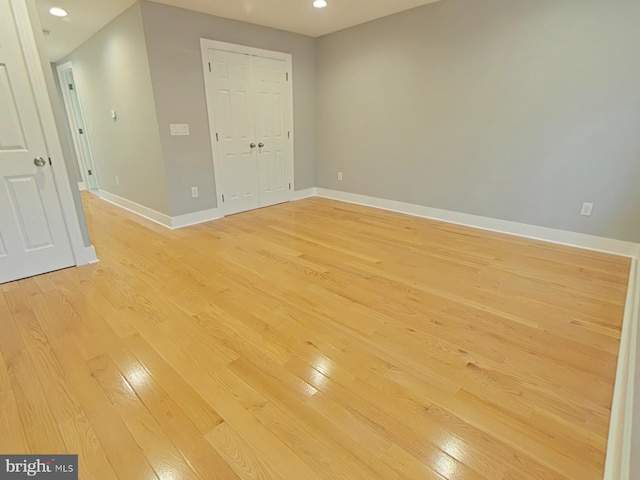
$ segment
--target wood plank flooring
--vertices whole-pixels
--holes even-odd
[[[0,453],[79,453],[81,478],[88,480],[215,479],[352,480],[477,479],[594,480],[602,478],[617,354],[630,263],[628,259],[466,228],[322,199],[309,199],[237,215],[203,225],[172,232],[85,194],[91,236],[102,262],[96,265],[66,270],[0,286]]]

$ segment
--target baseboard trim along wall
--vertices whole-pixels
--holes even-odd
[[[636,243],[572,232],[486,217],[435,208],[363,195],[321,188],[315,188],[315,195],[321,197],[352,203],[439,221],[538,240],[580,248],[630,257],[637,257],[640,245]]]
[[[85,247],[76,257],[76,266],[80,266],[90,264],[94,264],[99,262],[94,246]]]
[[[310,188],[293,192],[292,202],[316,196],[405,214],[490,231],[596,251],[634,258],[640,257],[640,244],[636,243],[579,233],[480,216],[374,197],[322,188]],[[224,218],[221,208],[214,208],[172,217],[101,189],[98,193],[102,199],[117,206],[170,229],[175,229]]]
[[[307,188],[309,189],[298,190],[293,193],[293,196],[292,201],[294,201],[312,197],[317,195],[316,190],[316,188]]]
[[[631,257],[632,262],[625,306],[610,423],[604,480],[631,480],[630,469],[633,423],[633,409],[635,388],[638,339],[638,332],[640,317],[640,244],[566,231],[444,210],[412,204],[321,188],[315,188],[314,196],[332,199],[460,225],[585,249]]]
[[[293,201],[316,196],[465,226],[590,250],[631,257],[632,262],[622,330],[611,415],[604,480],[630,480],[630,468],[633,406],[635,387],[637,352],[638,344],[637,340],[640,317],[640,244],[595,236],[445,210],[413,204],[321,188],[310,188],[294,192]],[[106,201],[170,229],[175,229],[223,218],[222,211],[217,208],[171,217],[108,192],[100,190],[100,196]],[[97,261],[93,250],[93,262]]]
[[[178,229],[219,219],[224,217],[222,210],[219,208],[208,209],[172,217],[127,199],[103,190],[99,190],[99,196],[106,201],[112,204],[160,225],[172,229]],[[303,190],[295,191],[291,200],[299,200],[317,195],[315,187]]]
[[[221,210],[217,208],[204,210],[182,215],[172,217],[137,203],[103,190],[99,190],[99,194],[102,199],[112,204],[160,225],[170,229],[177,229],[218,219],[223,217]]]
[[[214,208],[177,216],[171,217],[171,223],[170,228],[175,229],[186,227],[219,219],[224,216],[220,208]]]
[[[127,199],[103,190],[99,190],[99,194],[102,199],[110,203],[153,222],[171,229],[171,217],[165,214],[156,211],[152,209]]]
[[[604,480],[631,480],[630,466],[632,445],[633,419],[633,410],[637,373],[638,325],[640,321],[640,265],[637,259],[633,259],[631,269],[621,336],[610,422],[610,427],[607,447]]]

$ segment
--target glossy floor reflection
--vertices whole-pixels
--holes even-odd
[[[322,199],[310,199],[242,214],[192,228],[170,231],[90,196],[84,196],[92,238],[102,261],[97,265],[67,270],[0,286],[0,453],[79,453],[83,479],[365,479],[481,479],[594,480],[602,478],[611,400],[629,264],[628,259],[469,229]]]

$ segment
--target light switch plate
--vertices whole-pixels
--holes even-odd
[[[190,135],[189,129],[189,125],[187,124],[170,124],[170,132],[172,136],[186,136]]]

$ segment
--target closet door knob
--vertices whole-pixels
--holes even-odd
[[[259,148],[263,148],[265,146],[264,143],[260,142],[258,145]]]
[[[256,147],[256,144],[255,143],[251,143],[250,146],[251,150],[252,149]]]

